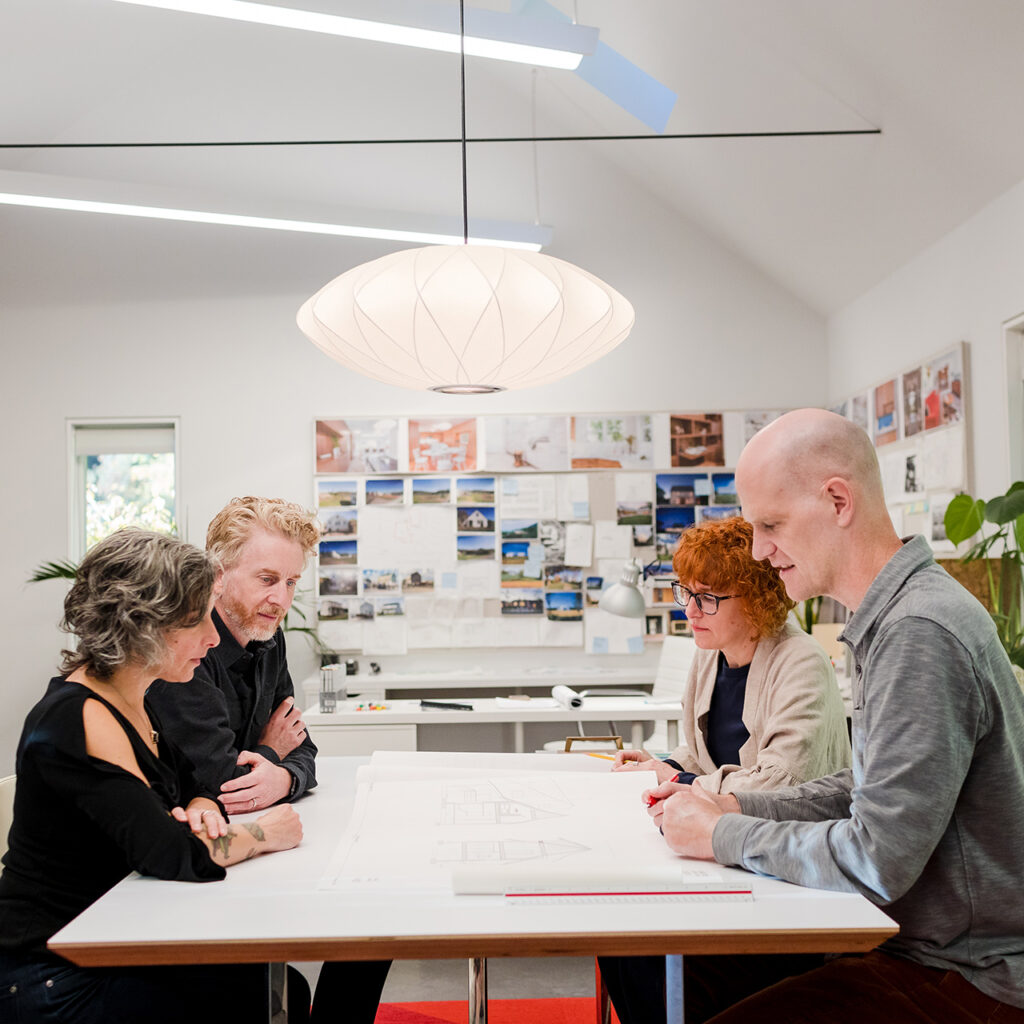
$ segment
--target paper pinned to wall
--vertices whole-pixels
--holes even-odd
[[[455,563],[455,510],[449,506],[416,505],[398,508],[377,507],[371,506],[360,508],[358,528],[359,560],[363,566],[400,566],[445,565]]]
[[[321,640],[331,651],[361,650],[363,641],[363,622],[357,621],[321,620],[318,624],[318,632]]]
[[[407,630],[404,618],[388,618],[379,616],[372,622],[364,624],[362,653],[367,656],[392,655],[407,654]]]
[[[460,565],[458,569],[458,592],[461,597],[478,597],[482,598],[491,596],[499,590],[499,564],[493,560],[488,560]]]
[[[583,642],[583,622],[560,622],[544,619],[539,622],[540,645],[554,647],[579,647]]]
[[[625,561],[630,558],[632,549],[632,528],[627,525],[619,525],[611,520],[598,520],[594,525],[594,559],[620,559]],[[613,581],[617,582],[621,569]]]
[[[929,431],[925,433],[920,443],[924,467],[924,476],[929,490],[948,490],[956,492],[964,489],[964,433],[962,425],[941,430]]]
[[[450,648],[452,644],[452,626],[448,623],[439,623],[427,620],[421,621],[411,621],[407,623],[407,642],[409,647],[416,648],[431,649]]]
[[[524,518],[555,519],[557,515],[556,477],[545,474],[502,477],[501,513],[504,518]]]
[[[585,620],[585,650],[591,654],[636,654],[643,652],[643,634],[644,620],[614,615],[597,608],[588,610]]]
[[[615,499],[618,504],[624,504],[651,503],[654,490],[654,483],[652,474],[635,472],[630,474],[620,473],[615,475]]]
[[[594,536],[594,525],[587,523],[581,523],[569,522],[566,528],[566,545],[564,563],[569,566],[586,567],[591,565],[593,558]]]
[[[566,474],[557,478],[557,509],[556,518],[563,520],[585,520],[590,518],[590,496],[589,479],[586,474]]]

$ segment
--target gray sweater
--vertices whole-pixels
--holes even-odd
[[[907,542],[880,572],[841,637],[854,653],[853,769],[798,786],[767,792],[737,793],[743,814],[722,816],[713,833],[716,860],[808,886],[860,893],[885,909],[900,925],[900,933],[882,946],[889,952],[931,967],[956,970],[985,994],[1024,1008],[1024,800],[1024,698],[986,610],[933,561],[928,543],[918,536]]]

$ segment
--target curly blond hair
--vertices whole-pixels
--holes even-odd
[[[744,597],[745,614],[760,638],[776,635],[780,631],[794,603],[789,598],[778,572],[767,560],[757,561],[752,558],[753,526],[740,517],[731,517],[723,520],[709,521],[683,531],[673,557],[673,568],[679,580],[685,585],[699,582],[715,593],[734,593]]]
[[[216,561],[206,552],[169,536],[130,527],[118,531],[93,546],[78,567],[75,580],[64,601],[62,628],[78,638],[77,650],[62,650],[61,672],[66,674],[82,667],[95,679],[108,680],[121,665],[136,663],[148,667],[158,664],[166,649],[166,632],[171,629],[191,627],[201,622],[207,611],[216,574]]]
[[[207,551],[216,558],[222,568],[229,569],[238,561],[241,550],[255,529],[261,528],[284,536],[299,543],[306,559],[316,551],[320,536],[319,521],[315,512],[282,499],[248,496],[233,498],[213,519],[208,527],[206,543]]]

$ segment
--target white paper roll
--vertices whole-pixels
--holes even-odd
[[[552,697],[562,707],[574,709],[582,707],[583,703],[583,698],[579,693],[564,685],[557,685],[552,688]]]

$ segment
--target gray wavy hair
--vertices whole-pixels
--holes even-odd
[[[65,599],[61,627],[78,638],[77,651],[62,650],[61,672],[66,673],[82,668],[99,680],[108,680],[117,668],[130,662],[148,666],[157,665],[166,648],[165,631],[197,625],[206,614],[217,570],[217,561],[206,552],[172,537],[135,528],[124,528],[96,544],[87,554],[77,570],[75,581]]]

